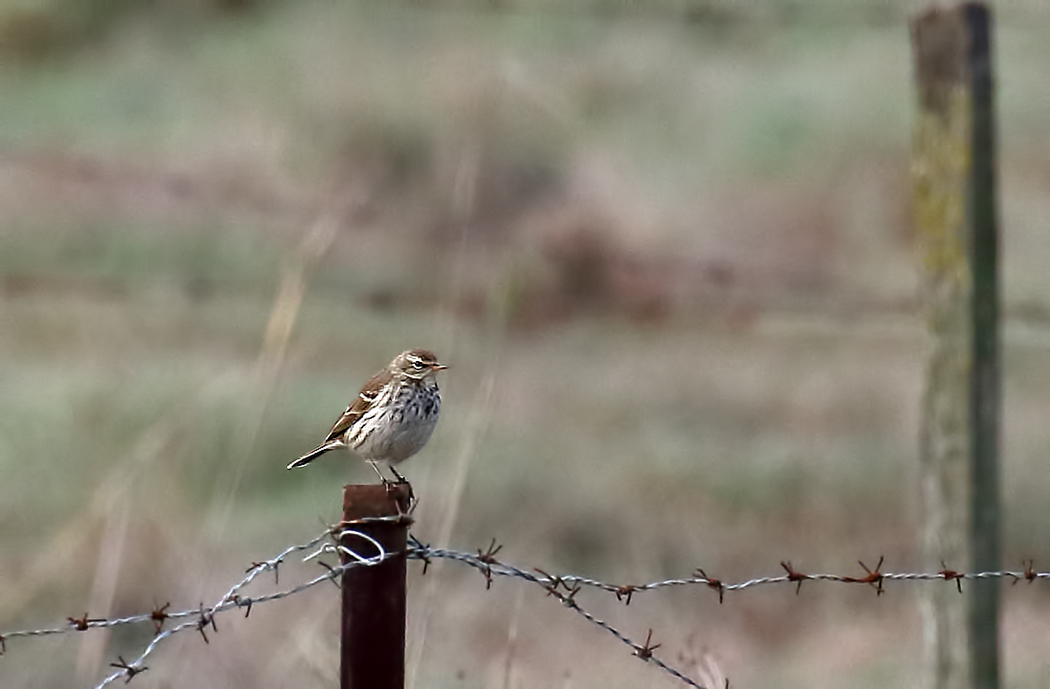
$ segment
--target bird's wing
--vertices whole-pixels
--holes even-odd
[[[324,441],[328,442],[340,438],[371,406],[382,388],[391,381],[392,374],[385,370],[372,377],[364,386],[355,400],[351,403],[337,420]]]

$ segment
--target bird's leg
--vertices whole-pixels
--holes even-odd
[[[409,507],[407,513],[402,513],[399,502],[398,507],[399,517],[403,517],[409,515],[413,512],[415,506],[416,500],[411,484],[392,466],[388,465],[391,471],[397,479],[396,481],[391,481],[384,475],[379,467],[378,462],[373,460],[367,460],[381,480],[382,484],[386,489],[388,493],[394,489],[397,485],[407,485],[409,492],[408,498],[409,502]]]
[[[390,470],[397,479],[397,483],[401,484],[405,484],[409,483],[396,469],[392,464],[388,465]]]
[[[409,515],[413,510],[415,505],[416,499],[411,483],[402,475],[400,474],[392,464],[388,464],[389,469],[393,473],[397,480],[395,485],[407,485],[409,493],[408,497],[409,499]]]
[[[383,485],[386,486],[390,485],[391,483],[383,474],[380,469],[377,462],[373,460],[367,460],[379,477]]]

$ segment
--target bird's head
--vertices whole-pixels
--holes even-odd
[[[399,374],[405,377],[417,380],[423,380],[441,370],[447,369],[449,367],[438,362],[436,356],[429,350],[418,348],[401,353],[391,362],[390,369],[395,374]]]

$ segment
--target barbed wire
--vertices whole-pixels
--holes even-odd
[[[14,639],[52,636],[71,632],[107,628],[130,624],[151,623],[156,627],[155,636],[139,656],[128,663],[119,655],[118,662],[109,664],[119,669],[98,683],[95,689],[101,689],[122,676],[128,681],[138,674],[148,669],[143,663],[162,641],[189,629],[197,629],[206,643],[210,643],[205,630],[210,626],[217,633],[216,616],[233,609],[246,608],[246,618],[254,605],[278,600],[298,594],[326,581],[337,581],[343,572],[356,567],[373,566],[399,554],[387,553],[377,541],[363,532],[351,529],[328,529],[323,533],[303,544],[290,546],[271,559],[252,563],[243,578],[235,584],[212,606],[167,612],[170,602],[147,613],[110,619],[89,617],[86,612],[82,617],[68,617],[66,625],[41,629],[16,631],[0,634],[0,656],[7,652],[7,641]],[[275,592],[251,597],[243,596],[239,593],[265,571],[275,572],[275,582],[279,583],[279,567],[291,554],[316,548],[318,550],[303,558],[304,563],[328,552],[340,553],[351,559],[336,568],[323,563],[327,571],[298,585]],[[372,556],[364,556],[340,543],[346,537],[358,537],[372,545],[378,551]],[[174,627],[163,629],[166,620],[193,618]],[[334,538],[335,544],[319,545],[328,538]]]
[[[880,557],[873,569],[859,561],[863,576],[799,572],[789,561],[781,561],[784,575],[759,577],[728,584],[697,569],[692,577],[661,580],[642,584],[616,584],[577,575],[552,575],[537,567],[530,571],[497,560],[495,556],[503,548],[494,539],[485,551],[480,549],[474,554],[454,550],[433,548],[413,538],[410,542],[409,558],[423,560],[425,570],[431,559],[451,559],[477,569],[486,580],[486,589],[491,587],[493,577],[499,576],[517,578],[538,585],[590,622],[603,629],[631,648],[635,656],[657,667],[684,683],[697,689],[709,689],[656,657],[653,652],[662,645],[652,643],[653,630],[649,629],[644,644],[636,643],[614,627],[583,609],[576,600],[576,594],[586,586],[613,594],[628,606],[636,593],[678,586],[702,585],[716,591],[721,605],[726,592],[737,592],[765,585],[794,584],[797,595],[804,580],[869,585],[880,597],[884,592],[884,583],[890,581],[935,582],[953,582],[961,594],[963,580],[1009,579],[1014,583],[1024,580],[1030,583],[1038,579],[1050,579],[1050,572],[1035,571],[1033,560],[1025,561],[1023,571],[991,571],[968,573],[952,570],[943,563],[939,572],[881,572],[884,558]]]
[[[1032,560],[1024,562],[1022,570],[960,572],[943,565],[938,572],[882,572],[883,558],[872,568],[859,561],[863,574],[852,575],[800,572],[788,561],[780,562],[784,574],[758,577],[736,582],[725,582],[698,568],[692,576],[634,584],[619,584],[572,574],[553,575],[537,567],[527,569],[496,559],[502,548],[494,539],[487,548],[472,553],[430,546],[410,535],[406,552],[387,552],[373,537],[344,523],[330,528],[305,543],[288,547],[270,559],[252,563],[242,578],[229,588],[213,605],[168,612],[170,602],[147,613],[114,618],[68,617],[65,625],[0,633],[0,657],[8,653],[7,642],[16,639],[30,639],[136,624],[154,624],[155,636],[137,657],[127,662],[122,655],[109,665],[115,669],[94,687],[100,689],[123,677],[126,683],[149,668],[143,663],[163,641],[183,631],[196,630],[208,644],[207,628],[217,633],[216,617],[235,609],[246,609],[246,618],[254,606],[294,596],[327,581],[337,583],[343,573],[353,568],[374,566],[398,556],[423,562],[423,575],[433,560],[452,560],[476,569],[484,578],[487,591],[496,577],[514,578],[536,585],[568,608],[632,649],[632,654],[694,689],[710,689],[654,655],[661,644],[653,642],[653,629],[648,630],[645,642],[637,643],[610,623],[582,607],[576,595],[586,588],[611,594],[628,606],[635,594],[682,586],[700,586],[714,590],[722,604],[726,593],[735,593],[762,586],[791,584],[798,594],[806,581],[867,585],[882,596],[886,582],[943,582],[955,585],[961,594],[963,582],[981,580],[1009,580],[1013,583],[1050,579],[1050,572],[1037,571]],[[274,592],[248,596],[243,593],[262,573],[272,571],[279,586],[279,568],[291,555],[312,550],[301,561],[308,562],[328,553],[342,556],[346,561],[336,566],[317,560],[327,571],[293,586]],[[349,539],[361,539],[375,554],[365,555],[344,544]],[[404,523],[405,516],[369,518],[360,523],[382,521]],[[185,620],[172,627],[164,628],[168,620]]]
[[[531,572],[498,561],[492,556],[501,548],[493,543],[489,552],[480,551],[476,554],[444,549],[436,549],[413,540],[413,549],[409,553],[409,558],[418,559],[439,558],[457,560],[482,571],[488,581],[493,576],[505,576],[521,578],[548,588],[564,587],[568,591],[578,586],[600,589],[614,594],[628,604],[635,593],[677,586],[704,585],[717,591],[721,602],[725,593],[739,591],[762,585],[793,583],[798,591],[803,581],[823,581],[856,584],[867,584],[874,587],[880,596],[883,591],[883,583],[891,581],[940,581],[955,582],[961,591],[961,582],[968,580],[1006,579],[1016,582],[1050,578],[1050,572],[1042,572],[1034,570],[1034,561],[1023,561],[1025,569],[1018,571],[1003,570],[968,573],[952,570],[942,563],[942,569],[937,572],[881,572],[884,559],[880,557],[875,568],[870,568],[861,561],[857,562],[864,571],[864,576],[817,573],[802,573],[795,569],[790,561],[780,561],[780,567],[786,572],[782,575],[757,577],[734,583],[728,583],[706,574],[703,569],[697,569],[692,577],[669,579],[640,584],[616,584],[576,575],[552,575],[536,568]]]

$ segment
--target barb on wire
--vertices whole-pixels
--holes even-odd
[[[646,640],[644,644],[640,646],[636,646],[635,654],[644,660],[649,660],[652,656],[654,651],[663,644],[651,644],[653,630],[650,628],[647,633]]]
[[[618,586],[614,591],[618,601],[622,601],[629,606],[634,592],[638,588],[634,585],[628,584],[624,585]]]
[[[95,624],[107,621],[103,619],[91,619],[88,617],[88,613],[85,612],[81,618],[68,617],[67,619],[72,628],[78,631],[85,631]]]
[[[724,602],[724,597],[725,589],[721,580],[708,576],[702,568],[698,568],[694,575],[696,578],[706,580],[706,585],[711,588],[717,591],[720,605]]]
[[[564,585],[563,580],[559,577],[548,573],[540,568],[536,567],[532,569],[547,579],[549,583],[546,587],[548,592],[547,595],[550,596],[557,593],[559,587]]]
[[[275,585],[279,585],[279,568],[280,560],[272,562],[252,562],[251,566],[244,572],[249,573],[258,570],[263,571],[267,569],[272,569],[275,576]]]
[[[484,565],[482,571],[486,579],[486,589],[491,588],[492,582],[492,566],[501,564],[496,560],[495,556],[501,550],[503,546],[497,543],[494,537],[486,550],[477,549],[477,560]]]
[[[155,628],[155,634],[159,634],[163,627],[164,623],[169,616],[167,610],[172,604],[168,602],[156,608],[150,613],[150,619],[154,622]]]
[[[150,668],[146,666],[133,664],[129,664],[124,660],[123,656],[118,655],[118,663],[110,663],[110,666],[123,670],[126,674],[125,679],[125,684],[129,683],[136,675],[146,671]]]
[[[962,579],[964,578],[962,574],[954,570],[949,569],[942,559],[941,564],[942,568],[939,573],[946,581],[950,581],[954,580],[956,583],[958,592],[962,594]]]
[[[795,570],[790,561],[781,561],[780,565],[786,572],[787,581],[796,582],[796,596],[800,593],[802,582],[810,577]]]
[[[857,562],[866,572],[867,576],[858,578],[850,577],[846,577],[842,580],[847,583],[865,583],[870,585],[876,589],[876,595],[881,596],[883,592],[883,584],[884,576],[880,571],[885,558],[880,556],[878,563],[874,569],[869,569],[862,560]]]
[[[1022,575],[1024,579],[1025,579],[1030,583],[1042,575],[1034,571],[1034,560],[1029,560],[1022,563],[1024,566],[1024,571]],[[1013,585],[1015,585],[1019,581],[1021,577],[1014,577]]]
[[[210,643],[205,631],[206,628],[210,625],[217,634],[217,628],[214,617],[214,613],[205,612],[202,602],[199,607],[199,618],[196,623],[198,631],[206,644]]]

